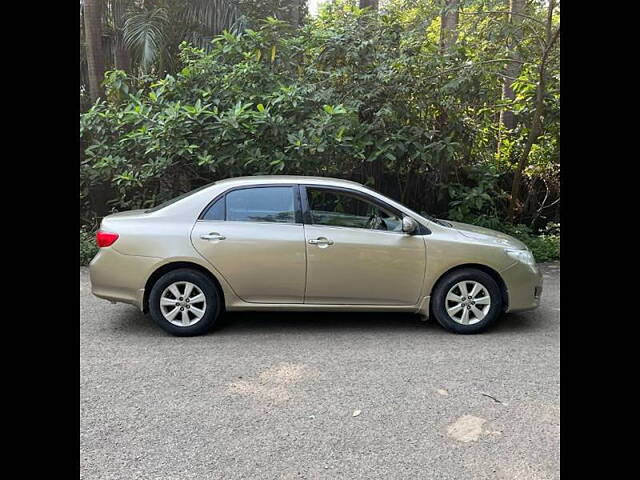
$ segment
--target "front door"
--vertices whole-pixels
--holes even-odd
[[[304,228],[297,218],[297,187],[284,186],[236,188],[228,192],[207,210],[203,218],[196,223],[191,235],[192,242],[197,251],[204,257],[221,273],[237,295],[244,301],[258,303],[303,303],[306,264],[305,251]]]
[[[307,254],[307,284],[304,303],[313,304],[360,305],[414,305],[418,303],[424,280],[426,256],[425,244],[422,235],[409,235],[402,232],[402,214],[385,209],[378,204],[367,200],[357,193],[324,187],[306,186],[310,224],[305,225],[305,235]]]

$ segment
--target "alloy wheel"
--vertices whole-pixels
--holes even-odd
[[[194,325],[203,318],[206,311],[206,299],[204,294],[198,286],[190,282],[184,281],[178,281],[168,286],[163,292],[160,298],[160,309],[165,319],[174,325],[182,327],[186,327]]]
[[[473,325],[483,320],[490,310],[491,304],[490,294],[484,285],[474,280],[464,280],[451,287],[446,297],[446,309],[450,318],[457,323],[464,325]]]

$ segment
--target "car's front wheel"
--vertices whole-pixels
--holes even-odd
[[[220,298],[216,287],[210,279],[202,273],[192,269],[176,269],[165,274],[154,284],[149,297],[149,310],[153,319],[162,329],[176,336],[191,336],[203,334],[214,326],[220,314]]]
[[[456,333],[468,334],[481,332],[497,319],[501,312],[503,301],[499,286],[491,276],[483,271],[471,268],[465,268],[448,273],[438,284],[434,290],[432,298],[432,312],[437,321],[445,328]]]

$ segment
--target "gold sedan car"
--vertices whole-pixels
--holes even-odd
[[[433,316],[444,328],[457,333],[479,333],[505,312],[529,310],[538,307],[542,290],[542,278],[533,256],[523,243],[505,234],[470,225],[422,216],[382,194],[351,181],[319,177],[285,176],[253,176],[217,181],[148,210],[122,212],[104,217],[96,237],[100,250],[89,266],[93,294],[109,301],[131,303],[150,316],[165,331],[182,336],[202,334],[214,326],[222,311],[254,310],[319,311],[380,311],[413,312],[426,317]]]

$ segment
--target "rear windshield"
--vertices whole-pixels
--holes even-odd
[[[218,182],[213,182],[193,190],[166,201],[150,209],[145,210],[145,213],[150,213],[155,212],[164,208],[174,203],[190,196],[217,183]]]

